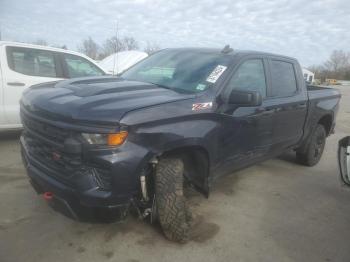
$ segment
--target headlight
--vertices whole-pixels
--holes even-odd
[[[128,135],[128,131],[122,131],[118,133],[104,134],[96,134],[86,133],[82,133],[82,135],[89,144],[99,145],[118,146],[124,143]]]

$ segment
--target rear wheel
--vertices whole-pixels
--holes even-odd
[[[186,242],[189,237],[191,214],[188,208],[186,199],[184,195],[184,165],[182,159],[175,157],[167,157],[161,159],[157,165],[155,175],[155,198],[157,210],[157,215],[162,229],[166,237],[170,240],[178,242]]]
[[[321,158],[321,157],[323,153],[326,141],[326,131],[323,125],[318,124],[315,129],[309,140],[306,150],[303,152],[299,152],[297,151],[296,155],[298,162],[304,165],[309,166],[313,166],[317,164]]]

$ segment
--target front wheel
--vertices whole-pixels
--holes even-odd
[[[161,158],[156,168],[155,181],[155,196],[158,219],[165,236],[170,240],[178,242],[186,242],[189,237],[190,224],[191,214],[188,208],[186,199],[184,195],[184,175],[183,177],[184,169],[183,161],[179,158],[173,157],[167,157],[165,158]]]
[[[318,124],[315,129],[313,133],[309,139],[309,142],[305,152],[296,152],[296,155],[298,162],[304,165],[309,166],[313,166],[317,164],[321,158],[321,157],[323,153],[326,141],[326,131],[323,125]]]

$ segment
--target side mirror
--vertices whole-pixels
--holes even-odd
[[[227,103],[234,104],[241,106],[247,106],[245,107],[252,106],[260,106],[262,103],[262,97],[259,91],[245,91],[233,90],[230,95]]]
[[[338,159],[340,171],[341,179],[343,183],[349,186],[350,186],[350,136],[347,136],[340,140],[338,146]]]

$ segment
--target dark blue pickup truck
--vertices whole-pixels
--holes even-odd
[[[129,69],[118,77],[108,76],[60,81],[33,86],[24,93],[21,102],[21,117],[24,129],[21,139],[23,160],[33,187],[48,200],[58,202],[76,218],[81,218],[86,210],[116,210],[125,216],[130,207],[135,207],[142,216],[148,216],[158,220],[167,238],[181,242],[188,238],[191,221],[191,217],[183,187],[191,186],[207,196],[214,180],[220,176],[264,160],[277,156],[287,150],[294,149],[299,162],[308,166],[314,165],[320,160],[327,136],[333,133],[340,95],[338,90],[314,86],[306,86],[299,63],[293,58],[261,52],[237,51],[225,46],[223,50],[198,48],[168,49],[157,52]]]

